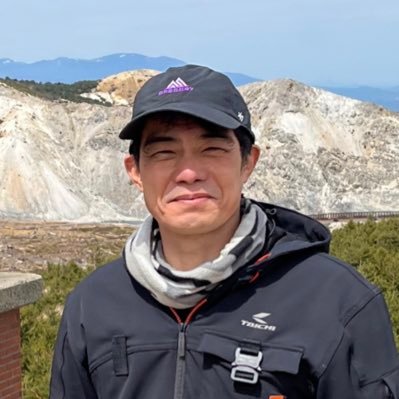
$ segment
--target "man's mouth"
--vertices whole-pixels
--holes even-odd
[[[189,194],[183,194],[175,197],[171,202],[176,202],[195,203],[199,203],[207,200],[212,198],[209,194],[201,193],[191,193]]]

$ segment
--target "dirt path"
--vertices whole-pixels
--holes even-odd
[[[82,266],[100,264],[120,254],[127,237],[134,231],[134,227],[126,225],[81,224],[46,222],[11,221],[0,220],[0,271],[27,271],[44,268],[49,263],[65,264],[69,262],[74,262]]]

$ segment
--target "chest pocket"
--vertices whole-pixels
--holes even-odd
[[[247,340],[240,340],[212,333],[205,333],[202,338],[198,348],[199,352],[203,353],[203,377],[200,399],[250,398],[258,397],[265,398],[274,395],[286,396],[291,399],[307,397],[312,393],[311,384],[307,383],[309,381],[301,367],[302,350],[297,348],[288,348],[274,347],[263,345],[259,342]]]

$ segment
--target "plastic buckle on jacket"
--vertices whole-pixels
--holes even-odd
[[[234,362],[232,363],[231,378],[234,381],[252,384],[256,384],[259,378],[259,374],[261,370],[260,366],[263,356],[262,352],[240,347],[236,349]]]

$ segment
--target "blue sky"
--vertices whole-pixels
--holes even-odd
[[[93,58],[119,52],[139,53],[152,56],[164,55],[206,65],[225,71],[239,72],[264,79],[291,78],[310,84],[338,86],[342,85],[399,86],[399,0],[249,0],[245,1],[221,0],[40,0],[3,0],[1,6],[0,43],[0,57],[29,62],[63,56],[81,58]]]

